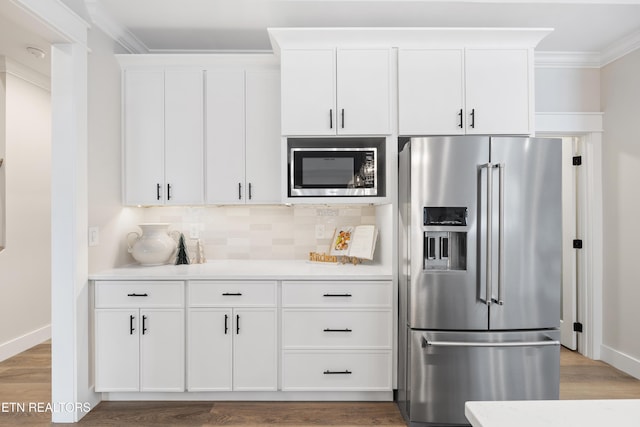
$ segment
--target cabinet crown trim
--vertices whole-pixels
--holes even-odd
[[[465,47],[524,48],[533,48],[545,37],[552,32],[553,28],[442,28],[436,27],[402,28],[391,27],[383,28],[268,28],[269,37],[275,54],[279,56],[282,49],[323,47],[358,48],[376,47],[425,48]]]

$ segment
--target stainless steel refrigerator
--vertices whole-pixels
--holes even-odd
[[[559,395],[559,337],[561,284],[561,144],[559,139],[466,136],[410,138],[399,154],[399,296],[400,306],[398,404],[409,425],[469,425],[464,413],[464,402],[472,400],[506,400],[557,399]]]

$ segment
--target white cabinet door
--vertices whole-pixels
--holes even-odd
[[[187,69],[185,70],[166,70],[165,75],[165,188],[166,194],[165,203],[173,205],[196,204],[202,204],[204,200],[204,118],[203,71],[199,69]]]
[[[211,391],[232,390],[232,339],[233,335],[232,320],[232,309],[193,309],[189,310],[188,363],[188,391]]]
[[[234,309],[234,355],[233,374],[234,390],[277,390],[276,319],[276,309]]]
[[[207,194],[206,201],[210,204],[244,204],[245,158],[245,85],[244,70],[234,70],[218,71],[208,70],[206,90],[207,114],[207,165],[206,170]]]
[[[467,49],[465,54],[466,102],[467,117],[465,121],[467,134],[530,134],[531,129],[530,80],[529,49]]]
[[[270,71],[246,71],[246,203],[281,203],[281,198],[280,182],[281,172],[280,99],[280,76],[277,70]]]
[[[95,313],[95,349],[96,353],[95,380],[95,390],[99,392],[112,392],[119,391],[124,392],[139,391],[139,313],[137,309],[97,309]]]
[[[337,133],[346,135],[363,134],[390,134],[390,49],[337,49]]]
[[[184,309],[141,309],[140,314],[140,391],[172,391],[179,392],[184,391]]]
[[[125,70],[124,75],[124,98],[123,102],[124,116],[124,202],[128,205],[153,205],[162,204],[164,199],[164,141],[165,137],[164,128],[164,72],[160,70]]]
[[[464,76],[463,65],[464,51],[460,49],[443,50],[425,49],[401,49],[398,53],[398,66],[399,134],[408,136],[421,135],[458,135],[464,133]]]
[[[335,49],[307,49],[301,50],[289,49],[283,50],[281,54],[282,110],[282,135],[332,135],[336,133],[336,80]]]

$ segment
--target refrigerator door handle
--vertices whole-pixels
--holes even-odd
[[[492,170],[494,166],[493,164],[489,162],[481,166],[481,168],[487,168],[487,184],[486,201],[487,205],[486,210],[486,251],[485,282],[486,290],[485,288],[486,295],[484,301],[488,307],[492,302],[492,224],[492,189],[493,185],[492,178]]]
[[[505,181],[504,177],[505,171],[505,165],[501,163],[494,166],[499,169],[499,225],[498,234],[499,232],[498,241],[498,298],[492,300],[499,305],[504,305],[503,291],[504,283],[504,208],[504,191]]]
[[[423,338],[423,348],[426,347],[529,347],[552,346],[559,346],[560,342],[556,340],[534,341],[508,342],[469,342],[447,341],[429,341],[425,338]]]

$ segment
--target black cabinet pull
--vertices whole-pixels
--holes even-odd
[[[242,296],[242,293],[232,293],[224,292],[226,293],[222,293],[222,296]]]
[[[471,116],[471,122],[470,126],[471,128],[475,128],[475,109],[472,109]]]
[[[239,334],[240,326],[239,327],[239,322],[240,316],[238,315],[236,315],[236,334]]]
[[[148,316],[144,315],[142,317],[142,333],[144,336],[147,330],[146,325],[146,321],[147,317]]]
[[[324,375],[343,375],[352,374],[352,372],[348,370],[342,371],[337,371],[325,370],[324,373]]]
[[[134,293],[129,293],[131,294],[127,294],[127,296],[132,297],[146,297],[149,295],[146,293],[142,294]]]
[[[242,198],[242,196],[241,191],[242,193],[242,188],[241,183],[238,183],[238,200],[241,200]]]
[[[458,114],[459,118],[459,122],[458,126],[459,128],[463,128],[463,109],[460,109],[459,113]]]
[[[171,185],[169,184],[167,184],[167,200],[170,200],[171,198]]]
[[[329,110],[330,125],[330,129],[334,128],[333,127],[333,116],[332,109]]]
[[[161,188],[161,186],[158,182],[157,187],[157,200],[160,200],[161,196],[160,192]]]
[[[341,294],[330,294],[328,293],[323,295],[325,297],[352,297],[352,294],[347,293]]]
[[[130,316],[130,335],[133,335],[133,333],[135,330],[134,326],[134,322],[135,316],[131,315]]]
[[[226,335],[228,332],[228,315],[225,314],[224,319],[224,334]]]
[[[250,201],[252,198],[252,185],[250,182],[248,185],[248,197]]]
[[[324,332],[352,332],[352,329],[347,328],[343,329],[336,329],[326,328],[325,327]]]
[[[341,109],[341,126],[344,130],[345,121],[344,116],[344,109]]]

